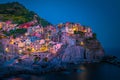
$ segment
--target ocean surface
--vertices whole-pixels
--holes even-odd
[[[24,74],[16,75],[6,78],[0,79],[3,80],[120,80],[120,67],[117,67],[117,66],[105,63],[95,63],[93,64],[87,64],[77,65],[73,65],[69,66],[67,71],[56,72],[46,73],[48,74],[36,75],[28,75]]]

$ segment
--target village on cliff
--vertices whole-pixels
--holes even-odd
[[[97,54],[92,52],[92,55],[90,52],[90,48],[97,48],[101,45],[99,45],[95,35],[90,27],[82,26],[81,24],[77,23],[65,22],[67,23],[61,23],[56,26],[50,25],[44,27],[40,24],[37,24],[38,21],[35,18],[34,20],[23,24],[17,25],[19,24],[14,24],[13,22],[9,20],[5,22],[0,21],[0,36],[1,50],[2,48],[1,54],[5,54],[4,58],[8,60],[15,57],[15,55],[20,56],[22,57],[19,59],[25,59],[30,57],[30,55],[32,55],[36,57],[33,59],[38,61],[43,59],[47,61],[49,61],[51,60],[58,55],[62,54],[65,55],[64,53],[68,53],[71,49],[70,55],[73,55],[75,57],[80,57],[83,59],[87,59],[88,55],[91,60],[94,59],[99,58],[104,55],[101,49],[97,49],[101,52],[97,51]],[[89,44],[89,47],[87,41],[89,42],[89,39],[91,42],[92,38],[94,44]],[[78,49],[77,54],[73,52],[76,48],[77,51]],[[65,52],[65,48],[68,51],[66,52]],[[63,55],[62,58],[64,57]],[[82,48],[84,49],[81,49]],[[88,52],[85,52],[86,51]],[[7,56],[8,55],[10,56]],[[17,61],[18,63],[18,60]]]
[[[92,38],[93,36],[93,35],[92,31],[90,27],[86,27],[82,26],[78,23],[72,23],[68,22],[64,24],[59,24],[56,26],[49,25],[45,27],[39,24],[37,25],[33,25],[37,22],[33,21],[29,22],[19,25],[15,24],[12,24],[12,21],[9,21],[5,22],[0,22],[0,27],[1,31],[2,35],[0,36],[4,36],[6,35],[2,33],[2,31],[4,31],[8,32],[20,29],[27,29],[27,31],[22,35],[18,35],[15,37],[12,35],[8,36],[2,40],[3,45],[4,43],[3,47],[7,53],[14,53],[23,54],[21,53],[27,54],[31,54],[39,52],[49,52],[55,54],[58,52],[62,45],[69,44],[70,46],[75,45],[84,45],[84,39],[87,38]],[[82,32],[85,35],[81,36]]]

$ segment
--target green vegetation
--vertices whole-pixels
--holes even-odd
[[[86,39],[87,41],[92,40],[96,40],[97,38],[97,37],[96,33],[93,33],[93,37],[92,38],[88,38]]]
[[[81,38],[82,37],[84,36],[84,32],[80,31],[74,31],[74,34],[80,34]]]
[[[38,18],[39,23],[44,27],[48,25],[51,25],[51,23],[50,23],[44,19],[42,18]]]
[[[81,31],[74,31],[74,34],[79,34],[83,35],[85,33]]]
[[[19,35],[23,34],[27,32],[27,29],[21,28],[23,29],[18,29],[8,31],[10,32],[3,31],[3,32],[6,36],[10,36],[13,35],[15,37]]]
[[[31,50],[32,49],[28,48],[27,51],[31,52]]]
[[[34,15],[37,15],[36,20],[37,18],[39,24],[40,22],[43,26],[50,25],[50,23],[44,19],[39,17],[35,12],[31,11],[30,11],[24,7],[24,6],[17,2],[11,2],[13,3],[0,4],[0,20],[3,21],[11,20],[15,23],[20,24],[31,21],[34,19]]]
[[[48,58],[46,56],[43,60],[43,61],[48,62]]]
[[[40,57],[36,56],[34,59],[35,62],[40,60]]]
[[[95,33],[93,33],[93,38],[96,39],[97,39],[97,34]]]

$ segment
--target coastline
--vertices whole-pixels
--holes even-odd
[[[2,78],[7,77],[11,77],[9,76],[13,75],[11,76],[20,74],[33,75],[39,75],[48,73],[55,72],[67,71],[69,66],[72,66],[84,64],[94,64],[92,63],[83,63],[75,64],[71,63],[73,64],[69,63],[64,63],[60,65],[58,66],[59,65],[54,66],[56,65],[52,66],[46,66],[49,68],[41,68],[41,66],[39,65],[34,65],[30,67],[26,67],[22,68],[24,67],[19,65],[17,66],[12,66],[0,67],[1,72],[0,73],[0,77]],[[79,69],[75,68],[71,70],[75,71],[73,72],[75,72]],[[95,62],[93,63],[97,63],[99,62]]]
[[[80,63],[82,62],[74,63],[68,63],[54,64],[50,64],[46,63],[39,65],[37,64],[29,66],[21,66],[21,64],[6,66],[1,66],[0,69],[0,76],[1,78],[8,77],[12,75],[12,76],[15,75],[23,74],[30,75],[39,75],[53,72],[66,71],[67,71],[69,66],[71,65],[72,66],[84,64],[97,64],[95,63],[99,64],[104,63],[102,64],[106,63],[114,65],[118,67],[120,67],[120,66],[117,66],[117,65],[113,63],[109,63],[112,61],[118,58],[114,56],[106,56],[101,60],[103,61],[95,62],[84,62]],[[75,68],[71,70],[77,71],[77,69]],[[118,64],[120,65],[120,63]]]

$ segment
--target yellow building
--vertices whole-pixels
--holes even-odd
[[[31,48],[31,51],[32,53],[35,52],[37,51],[33,48]]]
[[[9,43],[12,44],[14,44],[15,40],[13,39],[11,39]]]
[[[3,25],[0,21],[0,30],[3,26]]]
[[[78,27],[80,26],[74,25],[73,26],[73,31],[78,31]]]
[[[45,44],[40,47],[40,52],[47,52],[48,50],[48,46],[46,46]]]

